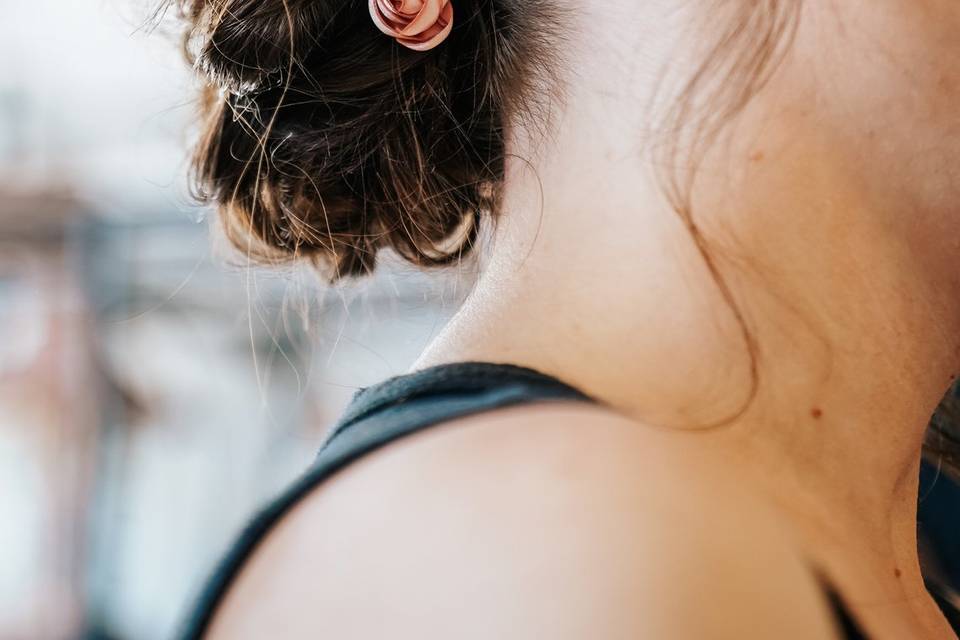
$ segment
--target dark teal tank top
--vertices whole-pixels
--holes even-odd
[[[254,517],[222,559],[195,602],[178,637],[187,640],[197,640],[203,636],[219,604],[244,564],[271,529],[301,499],[337,471],[363,456],[404,437],[446,421],[503,407],[535,402],[564,401],[601,403],[579,390],[555,378],[527,368],[506,364],[469,362],[442,365],[400,376],[358,391],[330,433],[314,462],[303,475]],[[849,640],[866,638],[833,591],[825,587],[826,594],[836,614],[838,623]]]

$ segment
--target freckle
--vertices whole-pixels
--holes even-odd
[[[757,150],[750,154],[747,158],[752,162],[759,162],[765,159],[765,155],[763,151]]]
[[[823,416],[823,412],[819,407],[815,407],[811,409],[811,416],[815,419],[819,419]]]
[[[895,568],[894,571],[894,575],[896,578],[900,578],[902,574],[901,570],[899,568]]]

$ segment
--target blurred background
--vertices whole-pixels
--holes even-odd
[[[259,271],[221,249],[209,230],[208,213],[191,203],[184,178],[192,112],[192,81],[181,60],[172,18],[151,26],[152,5],[142,0],[0,0],[0,269],[0,637],[4,640],[62,638],[168,639],[217,556],[253,510],[308,465],[328,427],[357,388],[403,372],[459,304],[470,283],[469,266],[428,278],[389,264],[375,279],[348,290],[322,289],[310,273]]]
[[[216,559],[253,511],[308,466],[328,428],[357,389],[403,372],[459,306],[473,281],[471,265],[425,276],[388,262],[373,279],[345,289],[324,287],[308,272],[257,269],[224,249],[211,229],[209,213],[191,202],[185,180],[193,110],[193,81],[180,57],[174,16],[153,22],[154,0],[0,0],[0,239],[0,640],[169,638]],[[928,465],[921,499],[921,528],[928,564],[953,581],[960,579],[960,489]]]

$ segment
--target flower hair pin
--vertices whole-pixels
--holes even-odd
[[[428,51],[442,43],[451,32],[453,24],[453,8],[450,0],[369,0],[370,14],[375,24],[383,33],[396,39],[401,45],[416,51]]]

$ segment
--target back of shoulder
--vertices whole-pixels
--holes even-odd
[[[636,424],[591,407],[567,406],[520,407],[462,419],[398,442],[349,467],[308,496],[271,534],[249,562],[218,612],[210,636],[228,638],[551,638],[560,640],[578,638],[804,638],[835,638],[828,610],[808,568],[768,516],[707,472],[688,467],[650,446]]]

